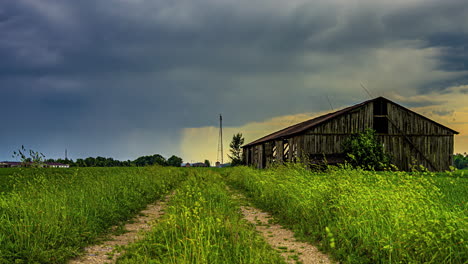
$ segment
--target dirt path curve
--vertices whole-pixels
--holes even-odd
[[[300,242],[296,240],[292,231],[286,229],[281,225],[272,223],[272,216],[269,214],[251,206],[244,205],[240,208],[246,220],[255,225],[257,231],[259,231],[264,237],[267,242],[274,248],[280,250],[281,254],[285,259],[287,263],[301,263],[305,264],[328,263],[333,263],[328,256],[320,252],[316,247],[304,242]],[[245,200],[246,198],[240,194],[234,194],[235,199]]]
[[[168,201],[173,194],[171,194],[152,204],[151,204],[136,217],[125,224],[124,229],[126,232],[120,235],[115,235],[98,245],[89,246],[85,248],[85,254],[82,256],[68,262],[68,264],[86,264],[115,263],[118,256],[119,256],[123,253],[115,250],[117,246],[123,246],[142,238],[142,232],[151,230],[151,223],[160,217],[164,214],[164,210]]]

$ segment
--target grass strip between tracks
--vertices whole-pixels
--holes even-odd
[[[221,177],[212,171],[200,169],[191,171],[187,181],[176,191],[176,195],[172,198],[165,214],[144,239],[127,247],[125,255],[118,259],[117,263],[176,263],[180,264],[189,263],[284,263],[278,252],[271,248],[255,230],[253,226],[242,219],[238,204],[231,198]]]

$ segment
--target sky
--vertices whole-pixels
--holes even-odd
[[[63,158],[66,148],[71,159],[100,156],[125,160],[158,153],[166,157],[177,155],[188,161],[216,160],[219,113],[223,115],[225,154],[233,134],[239,132],[243,133],[246,143],[273,131],[306,119],[364,101],[370,97],[361,86],[366,87],[372,97],[383,96],[460,132],[455,138],[455,152],[468,152],[468,3],[464,0],[395,0],[389,1],[359,0],[81,0],[6,0],[0,2],[0,160],[12,160],[12,152],[22,146],[44,153],[47,158]]]

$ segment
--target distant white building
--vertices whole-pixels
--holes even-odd
[[[55,168],[68,168],[71,167],[67,164],[58,163],[52,162],[47,162],[45,163],[46,167]]]

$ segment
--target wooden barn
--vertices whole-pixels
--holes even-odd
[[[265,168],[275,162],[292,162],[299,158],[315,163],[322,162],[325,157],[328,164],[343,163],[345,156],[342,149],[342,144],[349,136],[363,131],[368,128],[374,129],[387,154],[391,156],[391,162],[401,170],[409,170],[413,164],[422,165],[432,171],[441,171],[448,170],[453,161],[454,143],[454,136],[457,132],[449,128],[404,107],[383,97],[379,97],[368,101],[294,125],[268,135],[243,146],[243,157],[247,165],[259,168]]]

